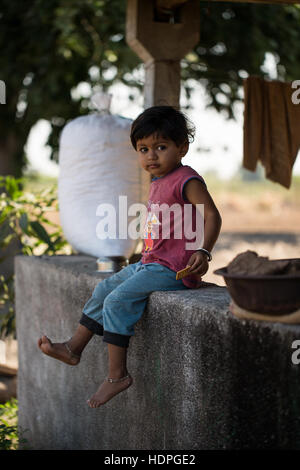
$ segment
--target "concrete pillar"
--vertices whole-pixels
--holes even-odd
[[[162,0],[157,3],[153,0],[128,0],[127,9],[126,39],[128,44],[144,62],[146,71],[144,94],[145,100],[144,105],[145,109],[154,105],[171,105],[179,108],[180,92],[180,61],[198,42],[200,38],[200,10],[198,0],[175,2],[169,2],[164,10]]]

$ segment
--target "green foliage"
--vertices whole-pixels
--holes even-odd
[[[0,176],[0,186],[3,186],[5,190],[0,196],[0,247],[4,253],[9,245],[14,241],[18,246],[16,254],[21,253],[25,255],[40,255],[69,254],[72,249],[63,236],[61,227],[51,221],[46,216],[46,212],[58,211],[58,204],[55,186],[44,189],[34,194],[29,192],[25,192],[21,190],[22,178],[16,179],[11,176],[4,177]],[[0,275],[0,334],[4,335],[8,335],[15,331],[14,290],[14,274],[6,279]],[[55,228],[56,230],[49,234],[45,227],[45,224]],[[0,263],[4,261],[5,257],[0,258]]]
[[[16,399],[12,399],[4,404],[0,404],[0,450],[17,450],[19,443],[26,443],[24,438],[19,439],[18,433],[17,418],[17,412],[18,408]]]
[[[300,10],[299,5],[278,5],[251,3],[209,2],[201,2],[200,41],[191,53],[187,55],[182,64],[182,79],[188,93],[190,92],[187,80],[191,78],[201,82],[204,86],[210,101],[210,106],[220,111],[224,111],[230,118],[234,117],[234,103],[243,100],[239,89],[243,84],[243,79],[249,75],[258,75],[266,78],[270,78],[268,73],[263,69],[266,53],[271,53],[275,59],[277,76],[279,80],[290,81],[300,78]]]
[[[77,98],[71,93],[82,81],[90,84],[91,88],[106,89],[115,80],[127,81],[126,73],[135,68],[140,61],[125,43],[125,20],[126,2],[122,0],[50,0],[46,2],[39,0],[16,2],[9,0],[2,0],[0,10],[0,43],[7,45],[1,49],[0,62],[0,79],[6,83],[6,105],[0,108],[0,145],[7,149],[13,149],[13,156],[19,171],[11,173],[18,177],[22,176],[22,170],[26,163],[23,149],[31,128],[39,119],[46,119],[52,127],[48,143],[52,150],[51,158],[57,159],[58,139],[61,130],[68,120],[89,112],[87,100],[83,97]],[[105,76],[106,71],[113,66],[115,75],[110,79]]]
[[[2,275],[0,275],[0,337],[7,336],[11,334],[15,334],[16,328],[15,320],[14,297],[14,274],[6,278]]]
[[[81,82],[89,84],[91,90],[107,90],[114,82],[121,82],[131,87],[142,89],[143,85],[133,72],[141,65],[141,61],[126,43],[125,35],[126,15],[126,0],[36,0],[17,2],[2,0],[0,11],[0,43],[6,45],[1,49],[0,62],[0,79],[6,83],[6,105],[0,107],[0,147],[9,154],[7,158],[15,164],[14,176],[21,176],[26,160],[23,149],[31,128],[40,119],[45,119],[52,125],[48,143],[52,151],[51,158],[57,161],[59,136],[64,125],[71,119],[90,112],[89,101],[86,97],[76,97],[74,91]],[[234,117],[234,103],[241,100],[240,89],[244,77],[248,74],[267,75],[262,69],[266,53],[270,52],[276,58],[278,78],[285,80],[299,79],[300,73],[300,5],[279,5],[200,1],[200,43],[182,60],[182,82],[189,98],[191,91],[190,78],[202,82],[210,99],[210,105],[219,111],[226,111],[229,117]]]

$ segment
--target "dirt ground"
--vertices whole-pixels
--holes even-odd
[[[214,270],[225,266],[238,254],[248,250],[254,251],[261,256],[266,256],[271,259],[300,258],[300,233],[278,232],[242,232],[238,231],[236,232],[222,232],[213,250],[213,259],[210,264],[210,268],[208,272],[203,278],[204,281],[213,282],[219,285],[225,285],[224,279],[220,276],[213,273]]]
[[[211,263],[209,272],[206,275],[204,280],[210,282],[214,282],[219,285],[225,285],[223,278],[213,274],[214,270],[227,265],[237,254],[247,250],[251,250],[256,251],[259,256],[267,256],[271,259],[296,258],[300,258],[300,213],[299,206],[294,203],[287,203],[283,201],[276,201],[272,203],[272,198],[266,195],[264,197],[258,198],[254,201],[246,198],[242,198],[237,205],[236,200],[223,201],[219,201],[219,208],[222,218],[222,228],[221,233],[213,251],[213,259]]]

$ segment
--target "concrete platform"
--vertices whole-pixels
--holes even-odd
[[[19,365],[18,378],[19,428],[30,449],[103,449],[116,450],[139,449],[153,450],[232,449],[275,449],[300,448],[300,366],[292,362],[292,342],[300,337],[300,326],[238,319],[228,312],[230,298],[226,287],[211,285],[201,289],[178,292],[153,292],[149,298],[148,305],[132,339],[128,353],[128,368],[134,379],[132,386],[99,409],[90,409],[85,402],[97,388],[107,373],[107,347],[100,337],[94,337],[88,345],[78,366],[72,367],[43,355],[35,344],[42,333],[57,342],[69,338],[77,325],[84,304],[103,275],[96,271],[96,260],[88,256],[17,256],[15,258],[15,284]]]

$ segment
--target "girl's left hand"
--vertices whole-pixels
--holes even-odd
[[[191,265],[190,270],[187,275],[191,275],[193,274],[201,276],[205,274],[208,271],[209,267],[208,259],[206,254],[200,251],[197,251],[193,253],[188,261],[187,265]]]

